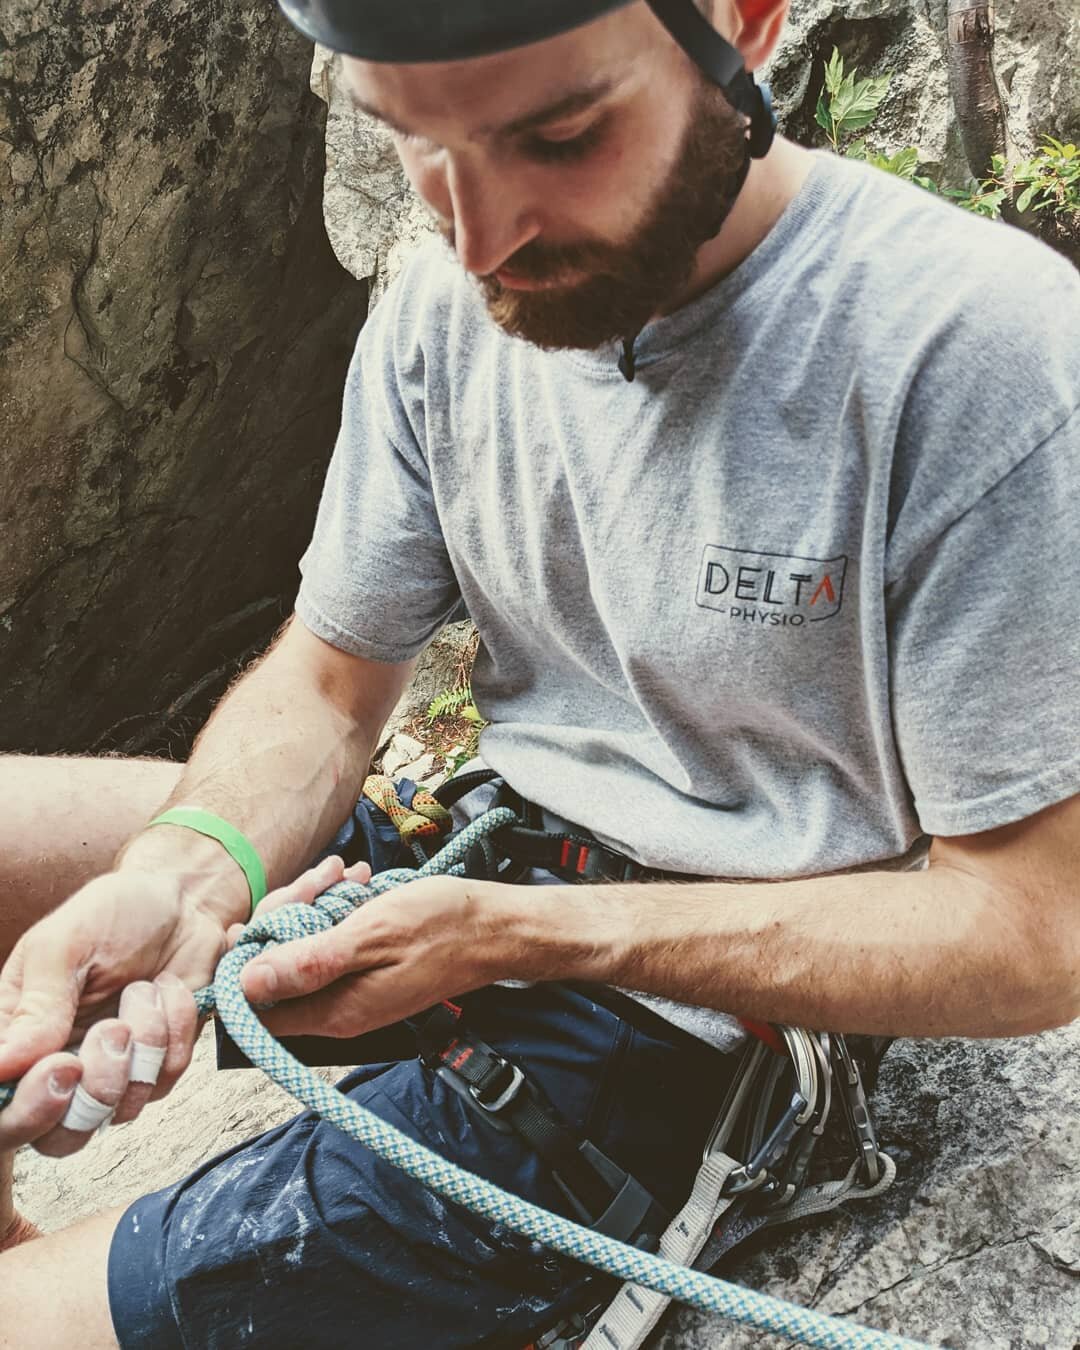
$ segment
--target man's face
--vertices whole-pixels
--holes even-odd
[[[465,268],[476,276],[492,317],[503,329],[540,346],[590,348],[633,333],[672,302],[690,279],[700,244],[715,234],[733,203],[746,150],[742,123],[721,95],[698,74],[644,5],[637,4],[558,38],[492,57],[435,65],[385,66],[346,59],[346,78],[355,101],[390,125],[406,171]]]

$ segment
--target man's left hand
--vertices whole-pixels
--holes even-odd
[[[407,884],[366,903],[339,924],[325,932],[273,948],[250,963],[242,973],[242,988],[252,1004],[277,1004],[261,1016],[271,1034],[353,1037],[413,1015],[449,996],[466,993],[516,972],[514,902],[519,887],[439,876]]]

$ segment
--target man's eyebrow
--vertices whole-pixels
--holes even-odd
[[[478,128],[476,134],[487,136],[512,137],[552,122],[584,111],[609,95],[615,86],[615,80],[604,79],[565,95],[541,108],[499,125],[489,125]],[[349,88],[349,96],[354,107],[401,135],[408,136],[415,134],[388,114],[363,100]]]
[[[409,130],[379,109],[363,100],[347,85],[347,89],[350,100],[354,108],[394,131],[402,135],[408,136],[413,134]]]
[[[481,128],[484,133],[504,136],[514,136],[546,124],[584,111],[610,94],[615,84],[611,79],[602,79],[587,87],[572,92],[539,109],[496,127]]]

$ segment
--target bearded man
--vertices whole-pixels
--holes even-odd
[[[423,647],[445,622],[468,612],[481,633],[473,680],[487,764],[578,847],[548,881],[584,870],[591,887],[452,878],[413,882],[321,935],[268,953],[245,969],[244,988],[276,1034],[357,1037],[388,1027],[344,1086],[359,1101],[453,1159],[548,1207],[575,1212],[551,1168],[517,1133],[494,1130],[399,1034],[402,1020],[463,993],[470,1027],[664,1211],[681,1205],[744,1032],[731,1016],[879,1036],[1020,1035],[1068,1022],[1080,1009],[1077,876],[1080,871],[1080,630],[1068,606],[1080,589],[1080,280],[1060,258],[1008,228],[971,218],[882,173],[774,138],[765,100],[746,74],[774,51],[787,0],[714,0],[707,35],[690,0],[282,2],[295,23],[339,49],[353,99],[392,130],[406,172],[445,234],[416,255],[362,331],[294,621],[210,719],[189,764],[6,760],[0,858],[6,880],[0,1080],[23,1077],[0,1123],[0,1147],[72,1153],[112,1107],[126,1120],[174,1082],[189,1060],[196,1022],[192,998],[250,908],[259,866],[288,898],[309,899],[342,873],[335,858],[291,882],[349,815],[383,724]],[[0,1328],[16,1346],[333,1346],[349,1335],[380,1347],[521,1346],[582,1301],[583,1270],[426,1193],[328,1125],[303,1115],[132,1206],[0,1256]],[[189,812],[146,827],[163,803]]]

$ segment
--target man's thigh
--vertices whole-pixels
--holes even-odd
[[[336,1347],[348,1340],[389,1350],[520,1347],[581,1300],[587,1270],[435,1196],[334,1128],[309,1113],[209,1163],[185,1181],[132,1205],[117,1227],[109,1260],[109,1295],[120,1346],[197,1347]],[[682,1202],[730,1071],[730,1060],[658,1025],[632,1026],[579,993],[549,986],[531,990],[486,990],[468,1000],[469,1023],[480,1036],[523,1066],[574,1127],[632,1172],[670,1209]],[[542,1162],[517,1136],[496,1133],[438,1079],[412,1059],[358,1069],[342,1085],[349,1095],[428,1147],[544,1207],[568,1212],[565,1199]]]

